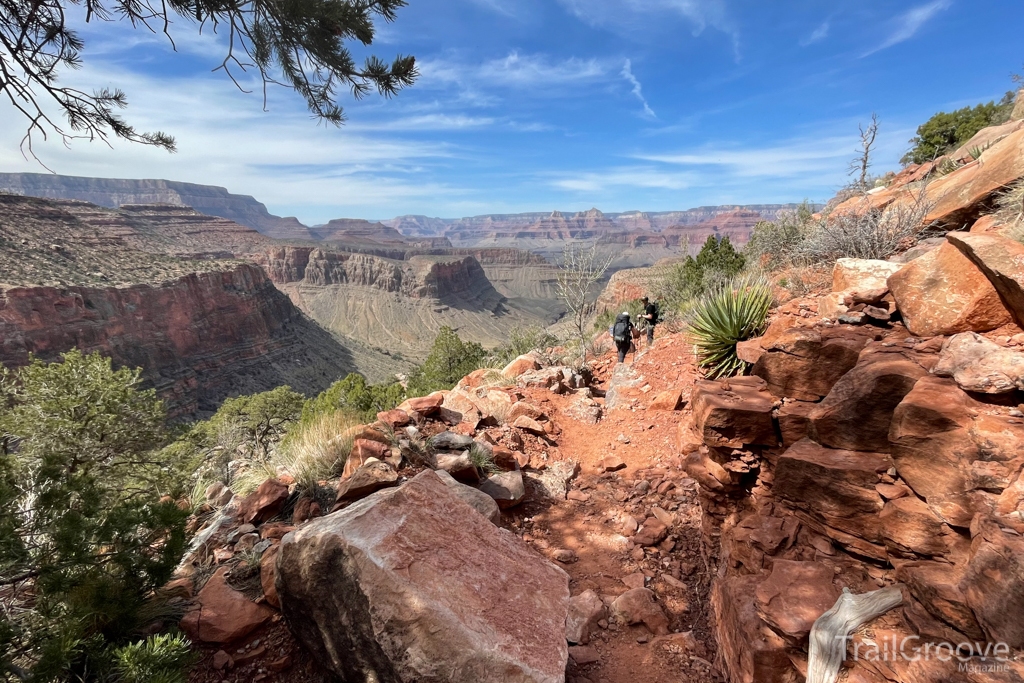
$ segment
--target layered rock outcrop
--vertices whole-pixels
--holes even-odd
[[[259,268],[251,265],[236,265],[228,270],[193,274],[156,285],[145,284],[126,287],[16,287],[0,290],[0,363],[12,368],[27,364],[30,354],[47,361],[57,360],[60,353],[73,348],[109,355],[117,366],[142,367],[144,380],[164,399],[172,417],[184,417],[212,411],[228,396],[253,393],[284,385],[313,395],[353,369],[348,352],[332,336],[303,315],[273,284]]]

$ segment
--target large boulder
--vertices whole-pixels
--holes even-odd
[[[727,380],[696,382],[691,397],[695,429],[708,446],[740,448],[746,445],[776,446],[778,442],[772,418],[773,401],[764,380],[758,377],[737,377]]]
[[[192,639],[208,643],[231,643],[245,637],[269,621],[274,615],[274,611],[262,605],[257,605],[227,583],[228,567],[221,567],[212,576],[197,596],[198,608],[186,613],[181,623],[181,627]]]
[[[256,491],[248,495],[240,504],[238,515],[242,522],[258,525],[272,518],[282,511],[289,496],[288,486],[277,479],[268,479],[261,484]]]
[[[985,638],[959,585],[962,578],[963,566],[952,566],[945,562],[923,561],[901,562],[897,567],[896,578],[907,586],[910,592],[925,608],[934,617],[951,626],[969,638],[978,639]]]
[[[914,335],[927,337],[954,334],[967,331],[989,331],[1011,322],[1011,317],[995,289],[984,274],[958,249],[947,241],[938,248],[912,261],[888,278],[888,284],[907,329]]]
[[[398,474],[389,464],[374,460],[370,460],[357,469],[349,479],[339,482],[337,490],[337,502],[341,503],[362,498],[382,488],[396,485],[398,481]]]
[[[282,539],[277,584],[285,618],[298,639],[345,683],[364,683],[371,675],[383,683],[448,683],[454,680],[485,683],[563,683],[568,652],[564,631],[569,601],[568,576],[528,547],[514,535],[489,523],[429,469],[399,488],[382,491],[293,532]]]
[[[887,279],[901,268],[901,265],[881,260],[846,258],[839,258],[833,269],[833,281],[832,288],[833,292],[862,292],[887,288]]]
[[[566,623],[566,640],[570,643],[584,645],[589,643],[590,635],[598,630],[600,621],[608,616],[608,608],[597,593],[589,589],[571,598]]]
[[[773,341],[764,345],[764,351],[752,369],[752,374],[764,379],[771,394],[777,397],[787,397],[805,401],[817,401],[826,396],[837,381],[857,364],[860,353],[870,339],[866,332],[845,327],[822,330],[797,327],[787,330]]]
[[[755,593],[758,585],[765,577],[756,575],[734,575],[716,579],[712,585],[711,604],[715,616],[714,623],[719,657],[728,680],[734,683],[783,683],[800,680],[788,654],[789,647],[784,639],[765,625],[756,610]]]
[[[827,449],[807,438],[786,450],[779,458],[775,468],[773,493],[798,510],[801,519],[820,532],[863,555],[887,560],[887,554],[884,548],[879,515],[885,504],[875,487],[893,463],[886,454]]]
[[[810,412],[809,436],[820,444],[834,448],[875,452],[886,452],[890,449],[888,438],[893,411],[903,398],[927,372],[918,364],[900,354],[890,353],[874,353],[866,356],[837,382],[827,397]]]
[[[1004,236],[991,233],[974,234],[950,233],[946,238],[984,273],[996,290],[1018,326],[1024,326],[1024,244]],[[1016,135],[1024,134],[1023,130]]]

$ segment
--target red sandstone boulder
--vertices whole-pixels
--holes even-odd
[[[382,491],[291,533],[281,542],[277,583],[285,618],[300,642],[346,683],[362,682],[365,671],[372,671],[384,682],[473,681],[483,683],[562,683],[568,656],[565,628],[569,599],[568,576],[509,532],[495,527],[459,498],[431,471],[424,471],[400,488]]]
[[[383,461],[391,454],[390,445],[380,442],[361,438],[354,441],[340,480],[346,481],[371,458]]]
[[[909,591],[925,608],[934,617],[949,625],[967,637],[981,640],[984,636],[959,585],[962,579],[963,567],[951,565],[945,562],[914,561],[899,563],[897,567],[896,578],[907,586]]]
[[[264,552],[260,559],[260,576],[261,586],[267,603],[280,610],[280,599],[276,587],[276,579],[277,573],[276,564],[276,560],[279,549],[279,544],[274,544]]]
[[[597,593],[588,589],[579,595],[572,597],[569,602],[568,615],[566,621],[566,640],[570,643],[584,645],[589,644],[590,634],[596,632],[599,627],[598,622],[608,617],[608,609]]]
[[[240,505],[238,515],[242,522],[257,525],[261,524],[281,512],[289,495],[288,486],[275,479],[268,479],[262,483],[256,491],[245,498]]]
[[[890,447],[888,438],[893,412],[902,399],[927,372],[918,364],[898,354],[880,353],[867,356],[837,382],[830,393],[810,414],[809,436],[820,444],[834,448],[887,453]]]
[[[953,554],[962,540],[959,535],[952,531],[926,503],[915,496],[907,496],[888,501],[880,514],[882,536],[889,551],[894,554],[909,556],[948,556]]]
[[[674,411],[679,409],[682,404],[681,393],[679,389],[673,389],[658,393],[648,406],[648,410],[657,411]]]
[[[377,413],[377,420],[394,430],[408,425],[412,423],[412,419],[410,418],[409,414],[402,410],[395,409]]]
[[[441,407],[445,398],[445,392],[435,392],[427,396],[407,399],[397,408],[408,413],[416,413],[424,417],[428,417],[436,413]]]
[[[981,234],[950,234],[946,238],[980,269],[993,285],[1018,326],[1024,326],[1024,244],[1003,236],[991,233]],[[1024,129],[1014,135],[1024,136]],[[1021,161],[1024,165],[1024,154]]]
[[[848,293],[858,291],[864,291],[880,289],[887,289],[887,278],[901,268],[901,264],[896,264],[886,261],[878,260],[847,258],[839,258],[833,269],[833,278],[832,291]]]
[[[737,377],[727,380],[696,382],[692,394],[692,403],[695,429],[708,446],[740,448],[744,445],[759,445],[774,446],[778,443],[771,415],[773,404],[765,382],[759,377]]]
[[[729,681],[733,683],[783,683],[800,680],[788,653],[789,649],[785,640],[765,625],[756,610],[755,595],[757,587],[764,577],[756,575],[725,576],[715,580],[712,586],[711,603],[715,616],[715,634],[719,649],[719,656]]]
[[[208,643],[230,643],[245,637],[267,622],[274,615],[274,611],[261,605],[256,604],[228,585],[226,579],[227,567],[218,569],[199,593],[197,600],[199,607],[187,613],[181,623],[181,627],[192,639]]]
[[[758,614],[777,631],[790,638],[799,641],[808,635],[815,620],[834,605],[840,591],[832,584],[835,574],[831,567],[815,562],[802,562],[774,559],[771,576],[757,587],[755,596]]]
[[[383,488],[396,485],[398,481],[398,474],[390,465],[384,462],[373,460],[363,464],[346,480],[342,480],[337,486],[337,503],[347,502],[365,497]]]
[[[502,371],[502,375],[508,378],[517,378],[525,373],[530,371],[539,370],[540,366],[534,358],[525,355],[518,357],[508,364]]]
[[[627,591],[613,601],[610,608],[610,613],[621,622],[630,625],[642,623],[655,635],[659,636],[668,634],[669,621],[661,607],[656,602],[654,593],[646,588],[635,588]]]
[[[938,248],[909,263],[889,278],[888,283],[907,329],[914,335],[928,337],[970,331],[982,332],[994,329],[1011,322],[1011,317],[988,278],[958,249],[947,241]]]
[[[545,434],[544,426],[535,420],[525,415],[520,415],[512,422],[512,426],[532,434],[541,435]]]
[[[752,369],[752,374],[763,378],[773,396],[809,401],[817,401],[826,396],[839,379],[856,365],[861,351],[869,340],[868,333],[843,327],[825,331],[803,328],[791,328],[765,347],[765,351]]]
[[[788,502],[800,512],[799,517],[813,528],[861,554],[882,559],[888,557],[882,545],[881,523],[878,517],[885,503],[874,487],[893,463],[886,454],[827,449],[810,440],[806,439],[797,443],[780,456],[775,468],[773,493]]]
[[[817,404],[803,401],[788,401],[778,410],[777,417],[779,428],[782,438],[782,445],[788,447],[805,438],[808,432],[810,423],[810,415]]]
[[[985,633],[991,641],[1007,643],[1013,649],[1024,647],[1024,591],[1020,590],[1024,583],[1024,537],[1007,533],[994,524],[985,522],[973,539],[971,555],[960,586],[973,612]]]
[[[1024,354],[1003,347],[975,333],[969,332],[956,335],[944,343],[938,361],[932,370],[935,375],[953,378],[963,390],[977,393],[998,394],[1010,393],[1020,389],[1024,390]]]

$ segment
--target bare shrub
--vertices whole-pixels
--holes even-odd
[[[868,206],[866,197],[861,205],[850,211],[830,215],[818,222],[796,250],[797,262],[812,263],[831,263],[840,258],[885,259],[914,245],[920,237],[930,226],[924,223],[931,206],[925,199],[923,189],[915,193],[909,193],[908,200],[899,200],[882,209]]]
[[[1024,234],[1024,178],[1011,185],[997,200],[997,210],[995,215],[999,222],[1009,226],[1009,233]]]
[[[591,293],[611,264],[612,256],[603,257],[598,254],[597,244],[587,245],[576,243],[569,243],[564,248],[562,261],[559,268],[557,291],[559,296],[566,306],[580,356],[577,361],[581,367],[586,361],[586,350],[589,334],[587,323],[593,309]]]

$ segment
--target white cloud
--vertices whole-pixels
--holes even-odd
[[[483,7],[505,16],[509,17],[513,17],[516,15],[512,3],[505,0],[471,0],[472,3]]]
[[[805,47],[823,40],[828,37],[830,30],[830,21],[826,20],[821,24],[809,35],[800,41],[800,45]]]
[[[810,138],[791,141],[786,144],[759,148],[716,147],[706,147],[690,151],[664,154],[635,154],[637,159],[687,167],[701,168],[718,167],[731,176],[748,177],[790,176],[845,168],[845,161],[852,157],[853,137],[833,137],[829,138]]]
[[[605,77],[608,70],[594,59],[584,60],[574,57],[560,61],[551,61],[543,55],[521,55],[516,51],[512,51],[504,58],[485,62],[477,71],[477,75],[484,83],[520,87],[538,87],[548,85],[560,85],[572,83],[592,82]]]
[[[632,86],[632,93],[642,103],[645,114],[652,118],[656,118],[656,115],[649,105],[642,92],[642,85],[632,72],[631,65],[631,60],[627,59],[624,64],[621,74]]]
[[[631,166],[622,166],[594,172],[582,172],[562,175],[552,181],[552,185],[559,189],[582,193],[599,193],[618,187],[680,191],[692,186],[695,180],[694,174],[686,172],[668,172],[653,167]]]
[[[893,29],[888,37],[879,45],[862,54],[861,57],[865,57],[888,48],[912,38],[924,24],[937,14],[946,9],[952,4],[952,0],[934,0],[933,2],[913,8],[893,20]]]

